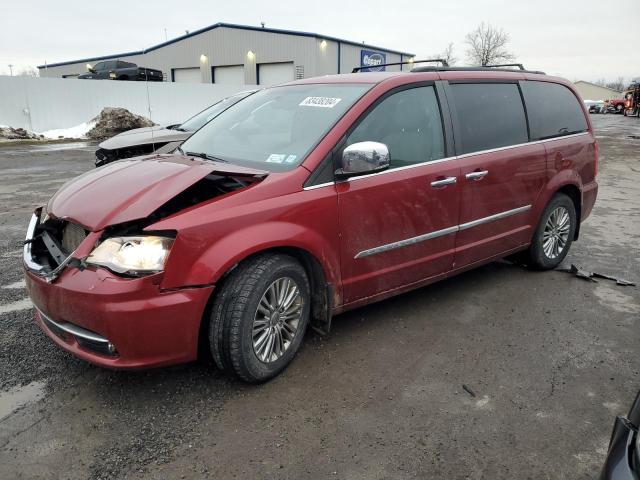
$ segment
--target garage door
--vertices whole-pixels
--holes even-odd
[[[217,84],[224,84],[243,85],[245,84],[244,71],[244,65],[235,65],[233,66],[221,66],[213,67],[213,82]]]
[[[287,63],[267,63],[258,65],[258,84],[268,86],[288,82],[294,80],[294,69],[293,62]]]
[[[202,79],[201,75],[200,68],[178,68],[173,70],[174,82],[185,83],[201,83]]]

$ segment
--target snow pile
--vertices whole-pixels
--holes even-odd
[[[95,140],[99,140],[111,137],[125,131],[137,128],[141,128],[155,126],[152,121],[142,116],[134,114],[123,108],[105,107],[100,114],[91,121],[95,125],[85,135],[90,139]]]
[[[5,140],[41,140],[43,136],[32,132],[30,132],[22,128],[14,128],[6,126],[0,126],[0,141]]]
[[[76,126],[64,129],[56,129],[45,131],[40,134],[47,139],[58,139],[62,138],[75,139],[79,139],[86,138],[87,132],[93,128],[97,122],[92,121],[86,122]]]
[[[101,111],[99,115],[87,122],[68,128],[50,130],[39,133],[31,132],[22,128],[16,128],[0,125],[0,141],[9,140],[33,140],[40,141],[64,139],[84,139],[99,140],[106,139],[125,131],[137,128],[150,127],[155,125],[152,121],[142,116],[134,114],[124,108],[106,107]]]

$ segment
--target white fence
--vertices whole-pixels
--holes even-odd
[[[179,123],[218,100],[235,93],[253,87],[244,85],[190,84],[160,82],[141,82],[81,80],[75,79],[18,77],[0,76],[0,124],[17,128],[24,128],[36,132],[73,127],[88,121],[94,117],[105,107],[123,107],[134,113],[150,118],[156,123],[161,124]]]

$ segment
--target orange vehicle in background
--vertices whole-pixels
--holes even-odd
[[[637,79],[632,81],[631,85],[628,88],[624,93],[624,116],[640,116],[640,81]]]

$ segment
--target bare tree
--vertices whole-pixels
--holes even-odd
[[[465,42],[468,48],[466,52],[468,61],[473,65],[484,66],[512,61],[516,58],[507,48],[510,38],[508,34],[501,28],[494,27],[490,24],[486,24],[483,22],[474,30],[466,35]]]
[[[444,51],[440,54],[439,53],[439,58],[441,58],[447,61],[447,63],[451,66],[456,64],[458,60],[454,55],[453,48],[454,45],[453,42],[450,42]]]
[[[617,91],[622,92],[625,88],[626,86],[624,81],[624,77],[620,76],[615,80],[607,83],[606,85],[607,87]]]
[[[23,68],[18,74],[18,76],[20,76],[39,77],[39,70],[32,66],[30,66]]]

